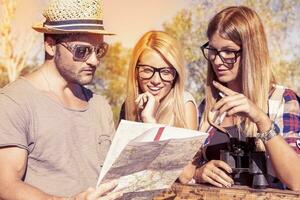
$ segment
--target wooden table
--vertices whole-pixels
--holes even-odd
[[[213,186],[201,184],[195,185],[185,185],[177,183],[174,183],[172,187],[154,198],[154,200],[183,200],[181,199],[188,200],[220,200],[218,199],[225,200],[296,200],[296,199],[300,200],[300,192],[296,192],[288,190],[269,189],[253,189],[249,187],[245,186],[234,186],[231,188],[218,188]]]

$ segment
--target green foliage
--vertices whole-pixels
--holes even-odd
[[[299,49],[300,44],[290,42],[286,44],[287,39],[290,37],[290,32],[297,23],[297,16],[299,19],[300,4],[300,0],[287,0],[283,1],[275,0],[217,0],[213,1],[203,0],[194,0],[192,6],[188,9],[181,10],[175,15],[173,19],[163,24],[163,29],[180,41],[186,62],[186,66],[188,74],[188,78],[186,87],[193,95],[198,103],[204,96],[204,88],[206,80],[206,62],[201,53],[200,46],[207,41],[206,32],[207,26],[210,18],[223,8],[233,5],[245,5],[250,7],[257,11],[263,21],[267,35],[272,59],[274,63],[274,71],[279,83],[290,87],[300,93],[300,70],[299,66],[300,62]],[[126,94],[127,71],[131,50],[122,47],[121,43],[116,43],[111,45],[108,52],[96,73],[95,81],[93,86],[95,90],[107,97],[112,107],[114,115],[115,123],[118,120],[120,107],[125,100]],[[2,65],[0,65],[0,87],[8,82],[8,70]],[[10,22],[5,23],[1,23],[2,35],[11,26]],[[31,60],[32,66],[36,66],[37,61]],[[3,55],[4,49],[0,56],[0,60],[4,61]],[[3,40],[2,45],[7,44],[7,40]],[[26,63],[22,66],[26,67]]]
[[[198,103],[204,98],[204,88],[206,80],[206,73],[207,63],[201,54],[200,46],[207,41],[206,32],[207,27],[210,18],[223,8],[233,5],[245,5],[250,7],[257,11],[263,21],[268,39],[272,59],[274,63],[274,71],[277,78],[278,82],[300,92],[300,79],[299,81],[300,71],[299,67],[300,61],[300,56],[295,53],[295,55],[290,55],[294,52],[289,51],[288,49],[298,48],[299,50],[299,44],[288,44],[288,48],[284,44],[288,37],[291,29],[295,25],[297,13],[300,9],[300,2],[295,0],[278,1],[272,0],[264,0],[260,1],[256,0],[222,0],[213,1],[195,0],[193,6],[189,9],[179,11],[173,19],[163,24],[163,29],[174,37],[180,41],[186,62],[186,65],[188,73],[187,88],[193,95]],[[103,95],[107,96],[112,106],[116,121],[118,120],[120,107],[124,100],[126,95],[126,90],[127,68],[129,60],[130,51],[122,47],[120,42],[111,46],[107,55],[97,74],[98,79],[97,84]]]
[[[115,122],[117,122],[119,118],[120,107],[124,101],[126,96],[127,71],[128,67],[130,52],[129,50],[122,47],[121,43],[115,43],[109,47],[109,51],[108,52],[96,73],[95,84],[96,89],[102,94],[106,96],[112,108],[114,116]]]
[[[23,70],[28,68],[32,65],[36,66],[37,60],[38,51],[33,51],[33,46],[36,45],[36,41],[37,37],[35,35],[28,33],[25,38],[20,36],[21,33],[13,32],[13,20],[15,15],[17,0],[2,0],[0,3],[0,88],[10,82],[14,81],[21,73],[24,74],[24,72],[30,70]],[[29,54],[35,52],[30,59]]]
[[[190,79],[186,82],[186,86],[197,100],[202,99],[204,91],[204,87],[200,84],[201,80],[205,80],[206,69],[204,66],[204,62],[202,65],[203,60],[200,60],[199,44],[206,39],[204,39],[204,35],[202,30],[200,31],[194,28],[193,23],[193,17],[192,19],[193,12],[190,10],[182,10],[175,16],[171,22],[167,22],[163,24],[164,30],[171,35],[176,38],[181,44],[183,53],[186,61],[187,73],[188,73],[187,77],[191,77],[192,82]]]
[[[281,60],[281,61],[278,66],[274,68],[274,71],[277,76],[276,75],[276,80],[278,83],[288,87],[292,89],[298,93],[299,95],[300,93],[300,67],[299,69],[300,63],[300,56],[296,59],[291,61]]]
[[[299,92],[300,88],[299,77],[300,73],[298,69],[300,56],[295,54],[292,59],[286,59],[287,57],[291,57],[292,52],[287,49],[284,43],[288,39],[290,30],[295,26],[297,13],[300,9],[300,2],[296,0],[279,1],[271,0],[225,0],[223,1],[219,0],[215,1],[195,0],[192,7],[188,10],[182,10],[169,22],[163,23],[164,30],[178,39],[181,43],[186,61],[186,66],[189,74],[189,78],[187,84],[187,88],[194,96],[198,103],[204,96],[204,88],[206,80],[206,61],[201,53],[200,46],[207,41],[206,32],[207,27],[210,18],[223,8],[234,5],[244,5],[252,8],[257,11],[264,24],[269,44],[271,57],[274,65],[274,71],[279,83],[290,87]],[[290,43],[288,49],[299,48],[299,44]]]

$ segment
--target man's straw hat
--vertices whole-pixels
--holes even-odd
[[[51,34],[81,33],[92,33],[104,35],[115,35],[111,33],[104,30],[103,21],[103,5],[102,0],[50,0],[48,7],[44,10],[43,15],[46,18],[45,22],[33,25],[33,29],[39,32]]]

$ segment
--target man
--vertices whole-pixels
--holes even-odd
[[[112,113],[107,102],[100,96],[83,87],[91,82],[100,60],[106,53],[108,45],[103,42],[103,35],[112,35],[105,31],[102,22],[102,2],[98,0],[51,0],[44,13],[46,19],[44,23],[33,26],[34,29],[45,34],[45,62],[37,71],[19,79],[2,89],[0,95],[0,199],[64,199],[68,198],[75,199],[116,199],[120,193],[108,193],[116,184],[112,183],[97,189],[86,188],[96,186],[97,179],[103,162],[111,142],[114,131]]]

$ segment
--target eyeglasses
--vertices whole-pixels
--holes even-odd
[[[80,61],[83,62],[87,61],[92,54],[92,52],[95,52],[96,54],[97,59],[99,59],[103,57],[107,52],[108,48],[108,44],[104,42],[97,46],[94,46],[82,44],[69,44],[62,42],[58,43],[60,44],[70,51],[73,55],[73,59],[76,61]]]
[[[159,74],[160,78],[164,81],[173,81],[176,77],[176,73],[177,75],[176,69],[172,67],[156,68],[153,67],[148,65],[137,65],[138,74],[141,79],[151,79],[157,71]]]
[[[238,56],[239,57],[242,50],[242,49],[234,51],[235,50],[220,50],[220,51],[216,49],[212,48],[209,47],[209,42],[208,42],[201,46],[201,48],[202,52],[205,58],[209,61],[214,61],[217,55],[220,57],[223,63],[232,64],[234,64],[237,60]]]

